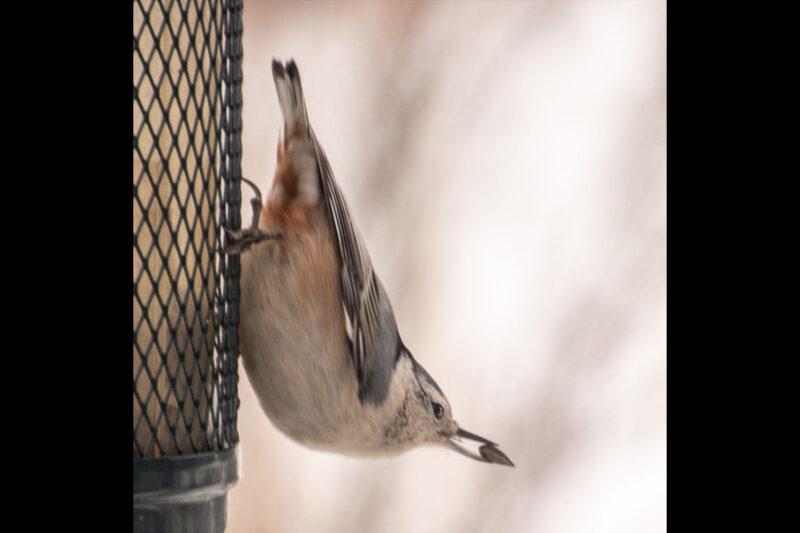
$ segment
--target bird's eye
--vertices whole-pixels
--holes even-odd
[[[439,404],[434,402],[432,405],[434,417],[438,420],[439,418],[440,420],[443,415],[444,411],[443,406]]]

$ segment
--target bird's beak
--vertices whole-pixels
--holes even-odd
[[[509,466],[514,466],[513,462],[499,449],[497,444],[490,441],[484,438],[459,428],[456,434],[446,439],[446,444],[451,448],[461,454],[478,461],[499,464]],[[455,440],[458,437],[459,442],[463,438],[482,443],[478,450],[479,455],[457,444]]]

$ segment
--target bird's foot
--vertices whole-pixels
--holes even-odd
[[[261,230],[256,227],[251,227],[240,230],[231,230],[222,227],[226,234],[228,243],[220,252],[227,255],[238,255],[245,251],[254,244],[266,240],[282,238],[282,233],[277,231],[265,231]]]
[[[247,228],[239,230],[232,230],[222,227],[227,236],[227,245],[219,251],[223,254],[230,255],[238,255],[245,251],[254,244],[265,240],[282,238],[282,233],[278,231],[264,231],[258,228],[258,222],[262,206],[261,193],[257,186],[252,182],[244,178],[240,178],[254,189],[256,195],[251,201],[252,210],[253,210],[251,225]]]

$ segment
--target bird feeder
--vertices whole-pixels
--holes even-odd
[[[134,532],[224,532],[228,490],[238,479],[238,437],[237,428],[239,257],[218,254],[224,244],[221,227],[240,229],[242,33],[242,0],[135,0],[133,18],[133,479]]]

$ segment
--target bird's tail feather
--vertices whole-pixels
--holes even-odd
[[[273,76],[284,121],[284,142],[293,137],[297,136],[309,138],[309,127],[305,103],[298,69],[293,59],[284,64],[274,59],[272,65]]]

